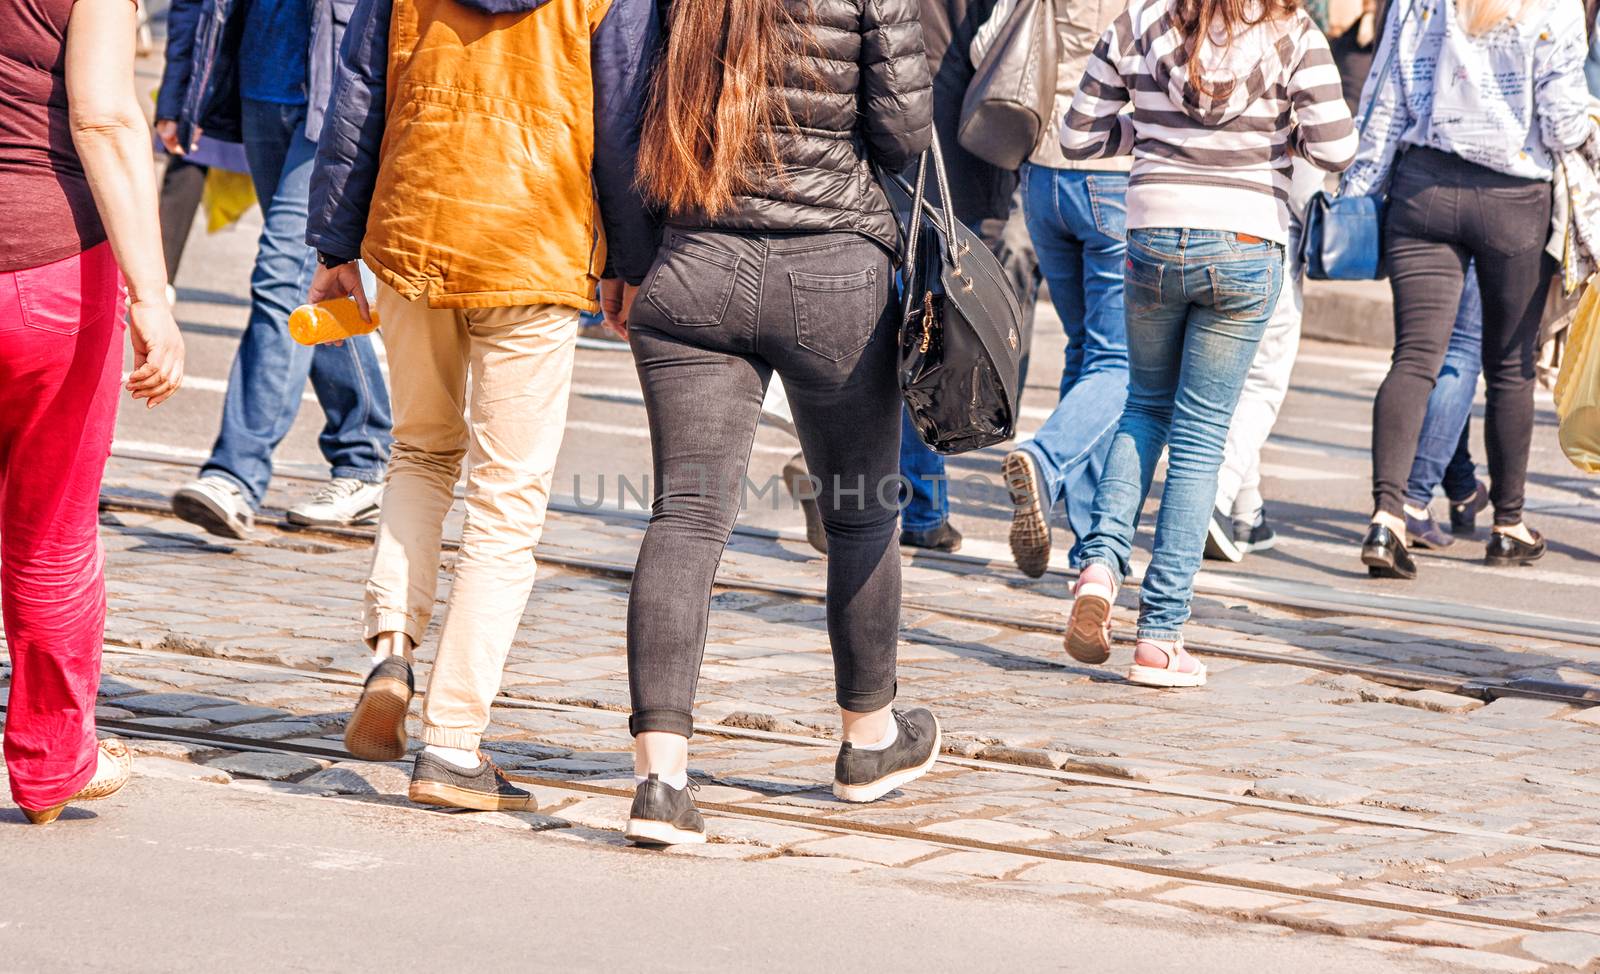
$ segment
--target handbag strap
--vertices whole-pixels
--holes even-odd
[[[957,238],[952,229],[956,226],[946,167],[943,159],[936,127],[932,131],[930,145],[918,159],[916,180],[911,193],[911,210],[907,234],[906,254],[904,263],[908,279],[916,264],[924,218],[940,234],[945,237],[949,245],[952,269],[957,276],[964,276],[961,270],[961,259],[966,253],[966,245]],[[940,196],[938,211],[926,200],[929,165],[931,159],[934,181]],[[913,288],[907,286],[905,290],[904,314],[908,317],[916,299]]]
[[[1378,90],[1386,83],[1389,73],[1393,70],[1401,41],[1401,32],[1422,0],[1394,0],[1407,5],[1397,24],[1396,30],[1386,57],[1377,74],[1373,77],[1374,87],[1374,96],[1368,103],[1356,128],[1358,137],[1364,134],[1376,104]],[[1380,46],[1384,35],[1380,35],[1379,40]]]

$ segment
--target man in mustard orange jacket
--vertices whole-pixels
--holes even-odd
[[[350,22],[313,178],[308,241],[322,257],[311,300],[351,294],[367,310],[355,259],[360,256],[379,279],[375,302],[388,352],[395,414],[395,441],[366,597],[364,632],[375,651],[374,667],[346,732],[347,747],[359,757],[392,761],[406,753],[405,714],[414,690],[410,654],[426,633],[434,606],[442,530],[464,457],[467,461],[466,517],[450,602],[423,711],[423,751],[417,759],[409,795],[422,803],[487,810],[531,809],[532,796],[510,784],[478,751],[506,657],[532,591],[539,538],[565,421],[579,310],[596,310],[595,291],[602,276],[640,284],[653,259],[656,237],[650,214],[633,187],[638,125],[659,30],[655,0],[360,0]]]

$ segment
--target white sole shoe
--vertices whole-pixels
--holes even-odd
[[[639,843],[658,845],[670,845],[701,844],[706,842],[706,834],[702,832],[680,829],[667,822],[637,819],[629,819],[624,835],[627,840]]]
[[[1115,589],[1102,585],[1090,583],[1079,586],[1074,599],[1063,646],[1074,660],[1088,664],[1103,664],[1110,656],[1109,634],[1105,630],[1114,607]]]
[[[892,773],[875,781],[856,785],[847,785],[836,780],[833,785],[833,793],[839,800],[851,803],[869,803],[921,777],[933,767],[941,753],[942,739],[942,727],[936,733],[929,758],[919,766]]]
[[[1189,688],[1205,686],[1207,678],[1207,673],[1203,663],[1196,672],[1184,672],[1135,664],[1129,669],[1128,681],[1141,685],[1158,688]]]

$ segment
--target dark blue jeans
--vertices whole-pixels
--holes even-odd
[[[1128,383],[1128,358],[1123,283],[1125,255],[1127,174],[1111,172],[1085,172],[1028,165],[1022,171],[1028,228],[1037,249],[1041,268],[1068,339],[1057,407],[1032,438],[1020,444],[1035,460],[1044,484],[1046,510],[1062,503],[1075,540],[1069,561],[1077,566],[1084,538],[1089,532],[1096,488],[1125,402]]]
[[[251,282],[251,313],[229,376],[219,435],[201,474],[225,476],[239,485],[252,506],[260,506],[272,475],[272,455],[295,421],[308,378],[327,419],[318,443],[335,477],[381,482],[388,461],[392,423],[390,402],[372,340],[367,335],[337,346],[304,347],[288,336],[287,321],[293,309],[304,302],[316,264],[316,252],[305,243],[310,175],[317,146],[305,134],[306,108],[245,100],[242,107],[245,149],[264,221]]]
[[[1131,229],[1127,241],[1126,303],[1130,377],[1126,406],[1115,433],[1094,501],[1092,527],[1082,546],[1082,564],[1103,564],[1119,579],[1130,573],[1135,528],[1164,449],[1168,454],[1168,467],[1156,526],[1153,557],[1142,584],[1138,637],[1163,640],[1176,638],[1189,617],[1194,575],[1199,567],[1217,490],[1217,477],[1231,420],[1260,341],[1277,302],[1284,276],[1284,247],[1278,243],[1244,240],[1231,232],[1197,229]]]
[[[1483,307],[1475,270],[1470,264],[1444,362],[1429,400],[1415,458],[1406,487],[1407,501],[1417,507],[1426,507],[1442,482],[1447,498],[1457,503],[1471,498],[1477,491],[1476,468],[1470,453],[1470,415],[1482,366]]]

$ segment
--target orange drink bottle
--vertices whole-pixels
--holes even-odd
[[[376,311],[372,311],[370,323],[361,318],[358,306],[353,298],[343,297],[301,306],[290,315],[288,326],[291,335],[298,343],[309,346],[347,339],[372,332],[380,326]]]

